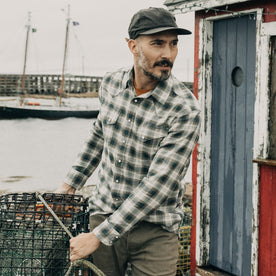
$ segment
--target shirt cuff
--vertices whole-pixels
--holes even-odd
[[[86,182],[88,178],[87,176],[74,169],[71,169],[71,170],[67,175],[64,180],[65,183],[69,185],[78,190],[82,188]]]
[[[120,235],[108,221],[107,219],[104,221],[92,231],[100,241],[104,244],[108,246],[110,246],[120,238]]]

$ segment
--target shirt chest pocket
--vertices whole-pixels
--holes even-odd
[[[137,150],[141,152],[145,155],[149,155],[149,158],[151,158],[150,156],[156,153],[156,152],[159,148],[162,141],[168,134],[168,129],[166,126],[160,125],[162,126],[140,126],[137,130],[137,134],[136,132],[137,138]]]
[[[117,123],[118,119],[118,113],[116,112],[108,112],[104,118],[103,121],[103,132],[105,140],[109,140],[108,141],[112,139],[113,136],[114,138],[114,133],[118,127]]]

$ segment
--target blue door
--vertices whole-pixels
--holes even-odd
[[[241,276],[251,276],[251,247],[252,225],[252,176],[253,170],[252,161],[253,155],[252,150],[253,146],[255,73],[256,39],[256,22],[252,15],[214,21],[213,26],[213,65],[212,72],[213,76],[212,83],[212,114],[211,137],[211,180],[210,229],[210,264],[234,275]]]

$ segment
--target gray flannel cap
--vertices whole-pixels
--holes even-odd
[[[137,12],[132,18],[128,30],[130,40],[131,39],[136,39],[140,35],[148,35],[157,33],[169,30],[174,30],[180,35],[186,35],[192,33],[188,30],[184,29],[177,26],[175,17],[171,13],[165,9],[161,8],[156,8],[152,7],[147,9],[143,9]]]

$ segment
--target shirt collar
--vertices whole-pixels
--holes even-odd
[[[133,67],[128,70],[126,72],[123,77],[122,84],[123,89],[125,89],[129,87],[130,85],[134,87],[133,83],[134,71],[134,67]]]
[[[164,104],[166,103],[169,96],[171,90],[173,86],[173,78],[171,75],[168,80],[160,82],[158,84],[153,90],[148,92],[145,94],[143,94],[143,97],[147,97],[151,96],[153,97],[162,104]],[[134,71],[134,67],[131,67],[124,76],[122,81],[122,85],[124,89],[128,87],[130,85],[134,87],[133,83]]]
[[[172,88],[171,81],[171,75],[168,80],[159,82],[158,84],[152,92],[152,96],[163,105],[167,102],[170,92]]]

